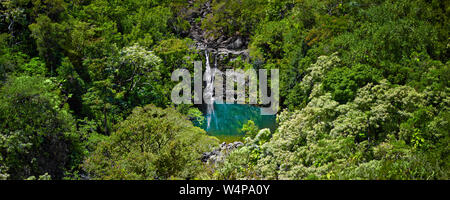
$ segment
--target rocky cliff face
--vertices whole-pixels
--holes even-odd
[[[188,10],[188,19],[190,26],[189,37],[193,39],[196,43],[195,49],[202,51],[207,50],[213,55],[217,55],[219,60],[232,59],[240,56],[244,59],[247,59],[249,57],[247,48],[248,44],[248,39],[244,38],[240,36],[236,36],[228,37],[224,35],[220,36],[217,38],[208,37],[208,32],[202,29],[201,22],[206,16],[212,12],[211,5],[211,0],[206,2],[198,8],[194,8],[192,1],[189,1],[190,7]]]

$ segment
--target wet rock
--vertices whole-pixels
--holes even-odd
[[[234,148],[237,148],[244,145],[242,142],[236,141],[238,142],[234,142],[233,144]]]
[[[226,156],[231,152],[239,147],[245,145],[241,142],[237,141],[232,143],[227,144],[226,142],[221,143],[218,147],[214,149],[210,152],[205,152],[202,154],[201,161],[205,163],[207,163],[208,162],[213,164],[219,162],[223,161]]]
[[[224,37],[223,35],[219,37],[216,41],[216,42],[219,46],[225,39],[225,35]]]
[[[207,162],[207,161],[211,156],[211,152],[206,152],[202,154],[201,161],[203,162]]]
[[[227,144],[224,142],[221,144],[220,145],[220,149],[223,150],[225,149]]]
[[[241,49],[243,47],[244,43],[242,38],[240,37],[239,36],[236,40],[227,46],[230,49]]]
[[[242,48],[243,44],[244,44],[241,38],[239,38],[241,37],[237,38],[235,42],[232,44],[234,44],[234,48],[238,49]]]

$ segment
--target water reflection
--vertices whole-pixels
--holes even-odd
[[[205,115],[206,121],[209,121],[209,127],[207,123],[203,123],[204,125],[202,128],[206,130],[209,133],[207,134],[216,136],[221,135],[231,136],[244,135],[240,131],[241,127],[249,120],[253,120],[259,129],[266,128],[270,128],[272,132],[276,129],[276,115],[260,115],[260,108],[252,105],[244,104],[218,104],[214,103],[214,112]]]

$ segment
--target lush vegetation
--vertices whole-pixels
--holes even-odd
[[[155,0],[1,0],[0,5],[0,179],[225,179],[450,179],[450,88],[450,51],[450,2],[437,0],[196,0],[192,2],[181,0],[167,1]],[[222,38],[241,38],[249,50],[250,60],[237,60],[254,69],[280,69],[280,89],[281,111],[277,114],[278,129],[272,132],[267,129],[260,129],[250,122],[243,127],[245,145],[230,153],[222,163],[201,163],[200,156],[218,144],[218,140],[199,128],[204,120],[200,108],[193,105],[173,105],[169,95],[176,82],[171,81],[171,71],[181,68],[193,70],[193,60],[205,60],[194,46],[190,33],[193,23],[199,23],[208,40],[213,41]],[[209,11],[202,16],[206,4]]]
[[[109,137],[98,144],[95,151],[85,162],[86,169],[97,178],[106,179],[162,179],[175,178],[192,179],[198,177],[203,168],[199,159],[200,154],[207,151],[218,143],[217,140],[207,135],[202,129],[195,127],[181,114],[172,109],[164,109],[158,108],[152,105],[148,105],[142,108],[140,107],[135,108],[130,116],[125,120],[119,123],[116,131]]]

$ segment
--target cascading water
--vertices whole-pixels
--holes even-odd
[[[215,68],[211,68],[209,60],[209,56],[207,48],[205,51],[206,63],[206,68],[204,76],[204,79],[206,83],[206,86],[204,96],[205,101],[207,105],[207,113],[206,117],[207,123],[207,131],[210,127],[210,125],[212,118],[216,117],[215,116],[214,109],[214,96],[213,98],[214,90],[214,75],[216,70],[216,66],[213,67]]]
[[[224,92],[228,94],[234,89],[227,89],[225,86],[225,91],[215,91],[215,87],[223,83],[226,73],[221,72],[218,68],[225,69],[225,65],[219,67],[218,63],[224,63],[225,59],[233,60],[238,57],[242,59],[248,58],[248,50],[241,48],[234,48],[239,46],[242,47],[242,40],[240,39],[223,37],[216,40],[211,40],[205,39],[207,34],[203,30],[198,22],[193,18],[189,21],[191,25],[190,36],[195,42],[195,47],[199,52],[204,51],[206,60],[205,69],[203,76],[203,80],[206,85],[203,89],[203,100],[205,108],[204,112],[205,122],[201,124],[201,128],[205,129],[209,135],[218,136],[242,136],[242,127],[248,120],[252,120],[260,128],[269,128],[273,131],[276,126],[276,115],[260,115],[260,109],[258,106],[242,104],[227,104],[219,99],[224,95],[216,92]],[[201,7],[200,16],[203,18],[212,12],[209,1]],[[244,75],[236,72],[232,76],[236,79]],[[210,63],[210,56],[214,58],[214,63]],[[219,80],[215,75],[221,76],[223,80]],[[193,2],[189,1],[192,6]],[[241,45],[234,45],[240,43]]]
[[[220,96],[215,89],[215,84],[224,84],[220,81],[214,79],[216,75],[224,77],[224,74],[217,67],[217,52],[211,49],[205,48],[205,57],[206,59],[204,76],[203,79],[206,83],[203,96],[206,107],[206,111],[205,116],[206,122],[203,127],[209,134],[218,136],[219,135],[238,135],[242,134],[241,129],[244,124],[249,120],[252,120],[260,128],[270,128],[272,131],[275,130],[276,124],[275,115],[260,115],[260,108],[256,106],[243,104],[233,104],[219,103],[214,101],[219,101]],[[244,74],[237,72],[230,74],[236,82],[238,77],[243,78]],[[214,59],[214,65],[211,65],[210,60],[210,54],[215,54]],[[225,91],[226,94],[232,91]]]

